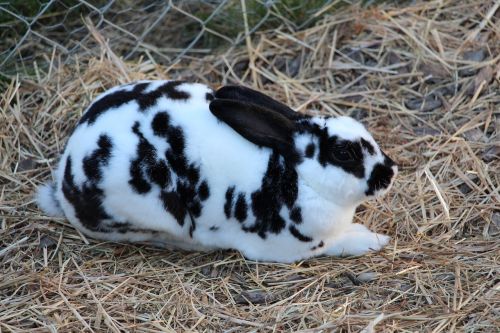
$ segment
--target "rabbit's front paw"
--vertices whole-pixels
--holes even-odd
[[[366,231],[356,231],[346,232],[333,240],[326,252],[327,255],[338,256],[357,256],[362,255],[371,251],[379,251],[391,241],[389,236],[371,232],[366,229]]]

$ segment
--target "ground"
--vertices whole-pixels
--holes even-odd
[[[197,58],[186,58],[174,66],[162,66],[145,59],[123,61],[101,39],[101,57],[74,58],[72,63],[58,61],[57,56],[47,55],[50,66],[29,78],[13,77],[3,83],[0,109],[0,331],[199,331],[406,332],[498,332],[500,325],[499,268],[500,202],[499,141],[500,125],[500,10],[498,1],[422,1],[366,8],[351,5],[324,16],[307,29],[292,31],[285,26],[253,35],[240,47]],[[300,112],[350,115],[361,120],[400,167],[400,173],[389,195],[361,206],[354,219],[372,230],[392,236],[391,244],[381,252],[350,258],[321,257],[289,265],[250,262],[234,251],[203,253],[161,250],[139,245],[104,243],[83,237],[64,220],[47,217],[33,204],[35,186],[47,181],[68,136],[88,102],[113,85],[143,78],[187,79],[210,84],[241,83],[260,90],[284,102]]]

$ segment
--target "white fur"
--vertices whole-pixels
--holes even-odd
[[[63,217],[64,213],[55,198],[54,187],[50,184],[45,184],[38,187],[36,195],[36,200],[39,206],[47,215],[55,217]]]
[[[300,231],[316,240],[323,240],[324,246],[312,249],[313,243],[297,241],[286,227],[278,234],[269,234],[265,240],[254,233],[244,232],[235,217],[226,220],[223,210],[226,188],[237,185],[237,191],[244,192],[248,202],[251,193],[259,189],[271,152],[269,148],[260,148],[245,139],[228,126],[217,119],[209,110],[205,95],[212,90],[203,85],[185,83],[176,89],[190,93],[189,101],[179,101],[161,97],[156,104],[145,112],[139,112],[137,103],[133,101],[102,114],[92,125],[80,124],[69,139],[56,175],[56,192],[51,194],[52,188],[49,184],[39,187],[37,200],[41,208],[50,215],[64,214],[73,225],[92,237],[114,241],[147,242],[159,245],[198,250],[219,249],[237,249],[248,259],[268,261],[291,262],[319,255],[359,255],[372,250],[378,250],[388,242],[389,237],[373,233],[361,226],[352,224],[355,208],[363,199],[362,193],[366,190],[366,179],[358,179],[333,166],[322,167],[316,160],[308,160],[298,165],[299,185],[298,202],[302,208],[303,222],[300,226]],[[189,235],[189,218],[182,227],[164,208],[159,198],[160,188],[155,184],[148,194],[137,195],[128,183],[130,162],[136,157],[138,137],[130,130],[136,120],[140,123],[140,129],[146,139],[162,152],[168,148],[168,142],[154,135],[150,125],[157,111],[168,111],[171,123],[182,128],[185,134],[186,154],[189,161],[194,161],[200,168],[201,177],[209,182],[210,196],[203,204],[202,215],[196,219],[196,226],[192,239]],[[135,228],[159,231],[153,236],[146,233],[105,233],[87,230],[79,221],[72,206],[66,199],[61,189],[67,155],[71,154],[75,184],[81,185],[86,179],[82,166],[82,160],[96,149],[99,136],[104,133],[110,137],[113,144],[112,156],[103,171],[103,179],[100,185],[105,194],[103,205],[107,213],[116,221],[133,223]],[[313,121],[327,127],[329,131],[347,139],[366,138],[377,148],[377,156],[367,160],[369,169],[382,157],[376,143],[363,126],[351,118],[343,117],[327,120],[316,116]],[[304,135],[296,140],[298,150],[303,149],[314,138]],[[155,89],[166,81],[152,82],[148,90]],[[284,207],[280,215],[288,221],[288,208]],[[252,209],[248,209],[248,224],[254,219]],[[118,87],[104,93],[108,94],[122,88]],[[210,231],[210,227],[217,227],[218,231]],[[124,89],[133,90],[133,84]]]

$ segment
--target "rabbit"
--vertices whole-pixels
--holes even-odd
[[[97,239],[116,242],[136,242],[186,250],[207,251],[217,249],[236,249],[248,260],[289,263],[317,256],[356,256],[379,250],[389,242],[390,237],[369,231],[364,225],[352,223],[357,206],[366,200],[383,195],[390,188],[397,173],[397,166],[380,148],[362,124],[350,117],[312,116],[296,112],[287,106],[257,91],[241,86],[224,86],[215,91],[204,84],[158,80],[137,82],[113,88],[99,96],[83,114],[67,143],[54,176],[56,182],[40,186],[37,195],[38,206],[51,216],[64,216],[84,234]]]

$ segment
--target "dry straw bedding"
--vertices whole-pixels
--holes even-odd
[[[252,36],[244,46],[200,59],[188,58],[172,66],[159,66],[147,58],[134,62],[123,62],[101,41],[101,57],[74,59],[73,65],[62,65],[57,53],[47,55],[49,70],[39,70],[32,79],[13,79],[0,98],[0,266],[0,331],[245,331],[370,332],[374,330],[388,332],[498,332],[500,327],[499,262],[500,209],[499,205],[500,1],[426,1],[404,6],[363,9],[352,6],[320,19],[311,29],[295,32],[282,28]],[[46,218],[37,208],[32,199],[34,187],[48,179],[69,134],[88,102],[113,85],[143,78],[169,78],[193,80],[216,85],[229,82],[250,85],[286,102],[299,111],[351,115],[363,121],[402,170],[390,195],[362,205],[355,220],[394,238],[389,247],[380,252],[355,258],[318,258],[290,265],[249,262],[236,252],[193,253],[161,250],[137,245],[104,243],[84,238],[63,219]]]

